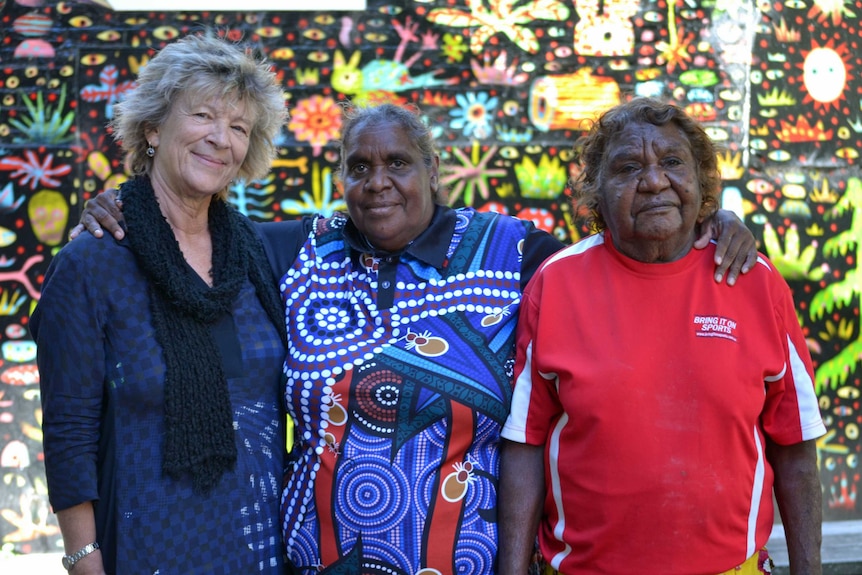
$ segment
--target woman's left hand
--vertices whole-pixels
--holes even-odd
[[[704,249],[712,239],[718,240],[715,255],[716,268],[715,273],[715,280],[720,283],[726,274],[728,285],[734,285],[740,273],[746,273],[752,269],[757,259],[757,251],[756,242],[753,234],[733,212],[728,210],[718,210],[715,215],[702,222],[700,228],[701,234],[694,244],[695,249]]]

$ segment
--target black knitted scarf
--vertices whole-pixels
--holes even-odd
[[[128,230],[127,239],[138,263],[149,282],[149,297],[155,336],[162,350],[166,368],[164,388],[165,430],[162,467],[164,472],[175,479],[189,473],[196,491],[206,493],[217,484],[222,474],[235,466],[237,455],[233,425],[233,413],[229,391],[219,352],[210,330],[211,323],[230,311],[246,278],[252,282],[262,306],[286,345],[284,308],[274,285],[259,239],[248,220],[225,202],[214,198],[209,207],[209,228],[212,238],[212,287],[207,286],[186,262],[170,226],[162,214],[148,177],[137,177],[121,185],[124,216]]]

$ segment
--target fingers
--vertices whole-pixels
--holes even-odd
[[[79,223],[70,230],[69,235],[69,241],[71,241],[78,237],[85,229],[83,225]]]
[[[124,237],[124,232],[119,223],[122,219],[121,203],[117,198],[117,190],[109,189],[86,202],[79,225],[72,229],[77,235],[84,229],[97,238],[103,237],[104,231],[111,233],[118,241]]]
[[[757,259],[756,243],[753,236],[749,233],[729,233],[722,233],[717,242],[715,254],[715,261],[717,266],[715,272],[715,281],[720,283],[725,276],[728,285],[733,286],[741,273],[746,273],[752,269]]]

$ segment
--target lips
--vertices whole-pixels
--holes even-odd
[[[655,211],[659,211],[674,210],[679,209],[677,205],[671,202],[661,202],[659,203],[654,203],[646,206],[642,206],[637,212],[639,214],[647,213]]]

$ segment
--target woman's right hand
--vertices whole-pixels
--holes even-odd
[[[124,237],[124,232],[119,223],[123,220],[122,211],[122,203],[118,196],[118,190],[111,188],[86,201],[79,223],[70,231],[69,239],[73,240],[85,230],[100,239],[103,235],[103,229],[111,233],[118,241]]]

